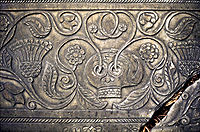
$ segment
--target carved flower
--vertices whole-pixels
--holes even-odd
[[[147,43],[146,43],[142,45],[139,50],[139,53],[142,59],[148,62],[152,62],[151,63],[155,60],[153,59],[157,59],[159,54],[159,51],[155,44]]]
[[[80,46],[76,44],[72,46],[71,46],[67,49],[67,53],[66,56],[65,56],[68,61],[71,65],[77,65],[82,63],[85,58],[85,50]]]
[[[153,12],[145,12],[141,14],[139,18],[139,23],[144,27],[142,28],[146,31],[153,27],[157,20],[158,19],[156,14]]]
[[[118,27],[121,32],[125,32],[127,29],[127,25],[123,24],[119,24],[119,27]]]
[[[89,27],[89,31],[92,33],[96,33],[98,30],[97,26],[93,24],[90,26]]]
[[[73,14],[67,13],[63,15],[62,15],[60,19],[60,22],[64,28],[69,30],[72,31],[74,27],[78,25],[78,21],[76,20],[76,16]]]
[[[7,17],[3,15],[1,15],[0,18],[0,31],[7,31],[8,26],[10,23]]]

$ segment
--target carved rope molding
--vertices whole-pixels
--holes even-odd
[[[199,3],[199,1],[197,0],[0,0],[1,3]]]
[[[75,128],[72,126],[65,128],[62,126],[57,126],[66,131],[105,130],[108,128],[103,128],[101,122],[105,125],[118,123],[119,127],[119,131],[137,131],[142,123],[147,122],[157,108],[173,95],[187,79],[190,76],[200,72],[200,13],[198,10],[198,1],[184,1],[179,0],[159,1],[117,1],[124,3],[132,2],[131,4],[120,6],[116,8],[112,8],[111,4],[103,5],[99,5],[93,1],[89,1],[93,6],[89,8],[90,4],[80,3],[76,6],[76,1],[42,1],[1,1],[0,22],[0,102],[0,112],[8,114],[1,114],[0,121],[2,128],[7,129],[6,124],[20,123],[29,124],[45,123],[49,124],[53,123],[58,124],[84,124]],[[140,4],[134,6],[134,2],[139,3],[164,2],[151,7],[147,4],[140,9]],[[194,92],[194,97],[190,103],[198,102],[199,97],[198,92]],[[184,3],[180,8],[166,3]],[[198,107],[191,108],[193,104],[183,106],[189,109],[196,109],[198,118]],[[190,122],[196,122],[196,117],[191,116]],[[104,3],[115,3],[115,1],[98,1]],[[129,123],[134,126],[126,126],[122,123]],[[16,2],[25,4],[18,4],[19,7],[14,6]],[[188,5],[192,4],[197,3],[193,8]],[[96,5],[101,6],[101,10],[94,6]],[[63,2],[61,6],[55,2]],[[88,126],[83,125],[88,123],[93,124]],[[146,7],[153,10],[144,10]],[[47,2],[52,4],[46,4],[42,2]],[[169,5],[163,9],[158,7],[163,7]],[[190,119],[190,114],[186,116]],[[94,123],[100,124],[100,127]],[[37,129],[34,125],[33,129]]]
[[[71,119],[55,118],[11,118],[7,117],[9,118],[0,118],[0,123],[56,123],[60,124],[77,123],[146,123],[148,120],[148,118],[133,118],[117,119],[113,118],[115,119]]]

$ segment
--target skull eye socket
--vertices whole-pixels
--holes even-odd
[[[94,68],[94,73],[99,76],[105,76],[106,74],[106,66],[104,64],[100,70],[99,64],[98,66],[97,64]]]
[[[111,63],[109,66],[109,73],[112,75],[117,76],[121,76],[123,72],[123,70],[120,64],[117,65],[117,68],[114,67],[114,63]]]

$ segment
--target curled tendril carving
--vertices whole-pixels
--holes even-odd
[[[73,100],[84,109],[103,109],[107,107],[112,107],[108,103],[109,98],[118,98],[119,102],[112,102],[112,106],[117,109],[126,110],[132,109],[137,110],[143,107],[152,100],[152,107],[157,105],[179,85],[180,79],[180,75],[187,77],[194,72],[199,72],[199,42],[187,40],[192,33],[193,29],[199,22],[199,17],[194,14],[187,12],[166,12],[162,14],[157,11],[141,11],[135,14],[125,11],[114,11],[105,10],[101,11],[94,11],[90,13],[83,13],[76,11],[52,11],[46,12],[42,11],[26,13],[14,20],[11,15],[4,13],[0,13],[0,33],[5,33],[5,37],[1,38],[1,66],[12,71],[6,73],[6,77],[2,71],[2,77],[5,81],[7,76],[15,80],[24,80],[22,81],[17,81],[18,89],[15,96],[4,97],[14,104],[26,104],[28,109],[35,109],[38,104],[47,109],[61,109],[69,106]],[[27,27],[28,35],[34,38],[23,39],[14,41],[15,30],[18,25]],[[0,85],[0,91],[8,92],[12,84],[12,80],[11,83],[2,82]],[[30,95],[30,100],[24,101],[23,91],[27,91]],[[51,44],[51,39],[55,39],[54,33],[59,36],[56,44]],[[158,34],[162,31],[167,39],[163,41]],[[42,80],[41,85],[37,84],[38,80]],[[123,95],[123,89],[127,91],[125,96]],[[27,85],[24,90],[21,86],[25,84]],[[169,43],[167,42],[173,38],[173,42]],[[49,53],[51,57],[47,56],[47,61],[45,57]],[[137,37],[136,30],[140,31]],[[80,30],[82,26],[86,30]],[[56,60],[54,64],[52,57]],[[50,50],[56,51],[58,52],[50,52]],[[42,91],[41,95],[37,94]],[[187,98],[186,94],[183,98]]]
[[[72,35],[79,31],[80,27],[81,29],[82,21],[81,17],[77,12],[69,11],[62,11],[64,12],[59,12],[55,14],[52,13],[51,16],[53,20],[53,22],[55,26],[54,26],[57,32],[63,35],[68,35],[66,36]]]
[[[125,39],[125,38],[129,40],[123,42],[125,43],[129,42],[135,35],[136,29],[136,25],[134,17],[129,13],[124,11],[115,11],[117,12],[111,11],[98,11],[93,13],[92,13],[87,17],[86,22],[86,33],[88,37],[90,40],[91,45],[96,51],[99,58],[99,72],[101,71],[103,67],[103,63],[102,56],[100,52],[99,47],[102,45],[97,41],[100,40],[105,40],[103,41],[110,40],[114,40],[120,38]],[[124,21],[123,17],[124,18],[127,18],[128,22]],[[100,19],[96,19],[96,16],[99,16]]]
[[[194,13],[186,12],[176,12],[174,13],[173,13],[167,17],[166,21],[165,30],[166,28],[166,33],[169,37],[174,39],[177,40],[183,40],[189,37],[193,32],[193,30],[196,24],[199,23],[200,23],[200,18],[193,14]],[[170,25],[173,21],[174,22],[176,23],[175,27],[170,27]],[[183,15],[185,16],[180,16]]]

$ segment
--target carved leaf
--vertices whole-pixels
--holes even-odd
[[[48,62],[46,62],[46,64],[44,72],[42,78],[42,85],[44,90],[48,96],[54,98],[54,97],[56,93],[55,86],[56,88],[56,82],[58,78],[58,74],[54,66]]]
[[[114,103],[114,106],[118,108],[119,109],[140,109],[142,107],[148,102],[150,94],[150,91],[149,86],[150,88],[149,84],[150,86],[149,82],[146,86],[138,90],[141,90],[139,91],[132,91],[125,100],[118,104]]]
[[[42,24],[41,19],[33,17],[31,18],[29,18],[25,20],[24,24],[28,26],[30,31],[34,37],[39,38],[43,38],[47,36],[50,32],[51,28],[50,22],[48,22],[48,26],[45,27],[45,25],[44,27],[45,23],[43,23]]]
[[[165,68],[164,69],[164,73],[167,86],[169,90],[169,92],[172,92],[173,89],[177,87],[175,86],[177,86],[179,82],[179,78],[178,73],[172,60],[170,58],[169,60],[166,64]]]
[[[174,39],[181,40],[185,39],[191,34],[195,24],[196,24],[196,20],[193,18],[189,17],[185,17],[183,18],[179,21],[177,26],[173,29],[169,30],[166,31],[168,32],[166,32],[168,36]]]
[[[8,33],[7,31],[3,38],[1,42],[0,43],[0,49],[10,42],[10,40],[14,37],[17,25],[16,27],[16,25],[14,26],[9,30],[8,29]]]
[[[107,104],[107,102],[103,102],[99,100],[95,94],[96,93],[93,93],[90,89],[81,87],[82,86],[79,86],[77,94],[78,94],[78,98],[81,105],[86,108],[89,109],[96,109],[94,108],[103,109]]]
[[[1,58],[0,59],[1,65],[2,67],[11,68],[12,58],[8,53],[6,50],[3,50],[0,56]]]

